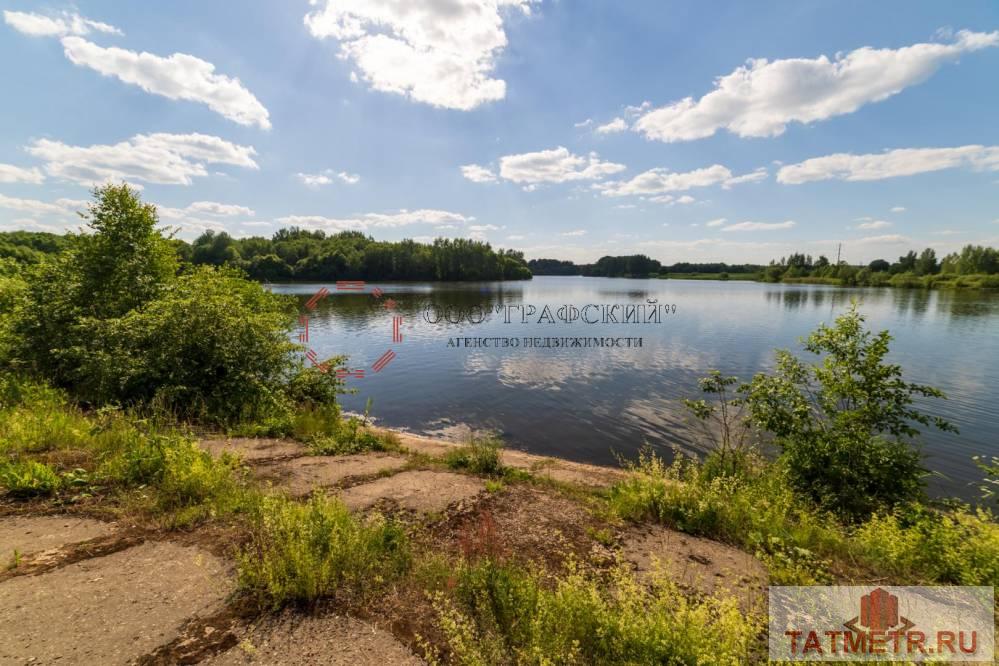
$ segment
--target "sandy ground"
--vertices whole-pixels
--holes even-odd
[[[15,551],[21,555],[36,553],[68,544],[86,541],[113,533],[114,528],[112,524],[95,520],[66,516],[13,516],[0,520],[0,567],[12,559]]]
[[[262,438],[218,438],[201,440],[200,445],[216,456],[220,455],[225,452],[237,454],[244,460],[249,462],[306,455],[308,451],[307,447],[302,443],[284,439]]]
[[[455,473],[424,470],[413,470],[404,472],[352,487],[341,492],[340,496],[349,509],[355,510],[367,508],[385,500],[392,502],[403,508],[425,513],[440,512],[457,502],[472,500],[485,489],[484,483],[476,478]]]
[[[425,664],[389,633],[356,619],[340,615],[315,616],[289,612],[275,617],[267,617],[255,624],[242,627],[236,630],[239,642],[234,648],[201,663],[211,666],[233,666],[245,664],[265,664],[271,666],[315,665],[330,666],[417,666]]]
[[[341,456],[307,456],[261,465],[256,468],[257,477],[269,480],[296,496],[308,495],[315,487],[328,488],[337,485],[350,478],[367,476],[396,470],[406,465],[408,461],[407,457],[378,453],[371,453]]]
[[[29,663],[104,664],[125,664],[143,655],[175,637],[185,619],[219,610],[233,586],[226,564],[214,556],[199,549],[165,542],[148,542],[112,555],[86,560],[37,576],[18,576],[0,583],[0,665],[21,665]]]
[[[623,538],[622,555],[636,565],[639,577],[649,577],[654,573],[656,560],[673,580],[685,588],[706,594],[735,596],[743,610],[760,609],[766,602],[767,573],[762,563],[749,554],[721,543],[657,526],[645,526],[629,530]]]

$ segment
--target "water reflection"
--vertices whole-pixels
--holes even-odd
[[[511,445],[540,453],[598,462],[613,462],[615,453],[631,456],[646,442],[667,451],[674,447],[689,452],[703,452],[704,440],[693,432],[681,400],[697,393],[697,379],[713,368],[748,380],[757,371],[773,369],[773,348],[800,350],[798,339],[858,301],[872,328],[889,328],[894,336],[891,359],[905,367],[908,380],[939,386],[950,400],[925,402],[926,408],[957,423],[962,435],[932,433],[925,439],[932,466],[942,474],[931,482],[935,491],[967,496],[977,473],[969,459],[975,453],[996,454],[999,443],[999,395],[990,380],[999,370],[999,296],[985,293],[879,289],[841,289],[811,285],[771,285],[742,282],[631,280],[551,277],[523,283],[413,284],[379,284],[384,295],[334,292],[317,306],[310,322],[310,345],[322,357],[347,353],[351,367],[368,367],[389,348],[398,354],[383,371],[353,382],[359,393],[344,398],[347,408],[358,410],[372,397],[375,415],[387,424],[427,432],[442,425],[499,430]],[[656,324],[587,324],[580,321],[524,322],[517,315],[506,321],[500,311],[507,306],[557,307],[563,304],[644,304],[651,300],[677,304],[677,313]],[[509,348],[448,346],[453,338],[641,337],[641,348],[513,347]],[[274,285],[275,290],[299,295],[303,304],[320,285]],[[391,317],[403,316],[402,343],[391,341]],[[457,312],[487,312],[479,324],[457,319]],[[425,316],[428,306],[438,313],[453,313],[431,324]]]

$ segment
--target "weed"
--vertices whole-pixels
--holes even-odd
[[[262,605],[276,607],[295,601],[311,601],[344,593],[358,594],[374,590],[405,572],[410,567],[410,553],[405,533],[399,525],[379,517],[366,524],[353,517],[341,501],[315,494],[306,505],[281,497],[264,498],[255,518],[251,545],[239,555],[239,582]]]
[[[469,443],[463,446],[452,449],[445,455],[445,462],[451,469],[465,470],[475,474],[492,475],[500,475],[505,470],[501,460],[501,453],[502,443],[499,439],[492,437],[479,438],[474,436]]]
[[[53,495],[61,488],[61,480],[58,474],[48,465],[32,460],[0,463],[0,485],[6,488],[8,495],[17,498],[27,498]]]
[[[438,591],[434,603],[453,662],[460,664],[643,664],[745,663],[762,626],[757,617],[743,617],[734,600],[690,599],[665,577],[658,575],[650,586],[640,584],[624,566],[613,570],[609,587],[574,567],[550,587],[543,584],[539,574],[516,565],[485,559],[459,564],[452,597]]]

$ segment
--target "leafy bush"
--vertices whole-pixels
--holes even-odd
[[[916,426],[934,426],[943,430],[955,430],[946,420],[927,415],[913,407],[915,397],[944,397],[938,389],[903,381],[901,366],[885,362],[891,337],[887,331],[874,334],[864,328],[864,318],[854,305],[830,327],[823,324],[804,341],[804,349],[823,358],[818,364],[807,364],[783,350],[777,352],[777,367],[774,375],[758,374],[743,390],[752,425],[772,434],[775,442],[783,451],[791,484],[823,507],[835,511],[847,520],[861,520],[873,513],[921,499],[924,473],[919,454],[911,448],[920,431]]]
[[[856,539],[862,546],[865,557],[876,563],[883,570],[896,576],[905,578],[907,583],[934,582],[978,586],[999,586],[999,528],[994,515],[984,509],[974,510],[967,507],[959,507],[951,512],[942,512],[920,507],[910,507],[908,511],[876,516],[857,530]]]
[[[549,587],[543,584],[539,575],[510,564],[485,559],[475,562],[462,561],[454,577],[454,600],[439,592],[434,601],[453,664],[642,664],[747,663],[761,627],[757,618],[744,618],[734,600],[693,599],[685,595],[666,576],[657,576],[650,585],[640,584],[623,566],[614,570],[609,590],[593,577],[574,570]]]
[[[0,487],[5,487],[10,496],[21,498],[52,495],[58,491],[61,485],[61,480],[57,473],[48,465],[35,461],[29,460],[27,461],[0,462]]]
[[[446,464],[453,469],[463,469],[475,474],[498,475],[503,472],[503,466],[501,458],[502,441],[493,437],[473,437],[471,441],[467,444],[448,451],[445,457]]]
[[[339,500],[314,495],[306,505],[281,497],[265,497],[255,520],[251,545],[239,556],[239,580],[241,585],[263,605],[275,607],[294,601],[310,601],[335,595],[370,591],[406,572],[410,564],[408,543],[402,527],[378,517],[369,524],[363,524],[353,517]]]
[[[980,489],[983,501],[994,501],[999,507],[999,456],[991,456],[990,460],[982,456],[974,456],[973,459],[977,467],[985,474]]]

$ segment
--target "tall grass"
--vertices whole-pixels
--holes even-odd
[[[813,584],[829,580],[822,558],[845,553],[847,546],[840,528],[832,518],[819,514],[794,494],[778,466],[752,460],[738,475],[714,475],[710,461],[703,466],[679,455],[670,466],[652,452],[641,453],[628,478],[611,488],[609,499],[610,510],[619,517],[635,521],[650,520],[696,535],[701,535],[726,542],[754,553],[767,564],[774,582],[792,584]]]
[[[254,521],[252,541],[239,557],[239,580],[242,588],[264,606],[278,607],[291,602],[310,602],[324,597],[372,591],[404,573],[410,565],[410,551],[404,531],[396,523],[377,517],[367,524],[352,516],[341,501],[316,494],[305,505],[280,496],[264,498]]]
[[[437,592],[435,605],[452,663],[465,665],[632,664],[747,664],[761,628],[759,618],[743,616],[734,600],[686,597],[666,576],[656,576],[650,585],[640,584],[624,566],[613,570],[607,583],[576,568],[547,585],[539,574],[512,564],[485,559],[475,562],[462,561],[455,572],[452,593]]]

